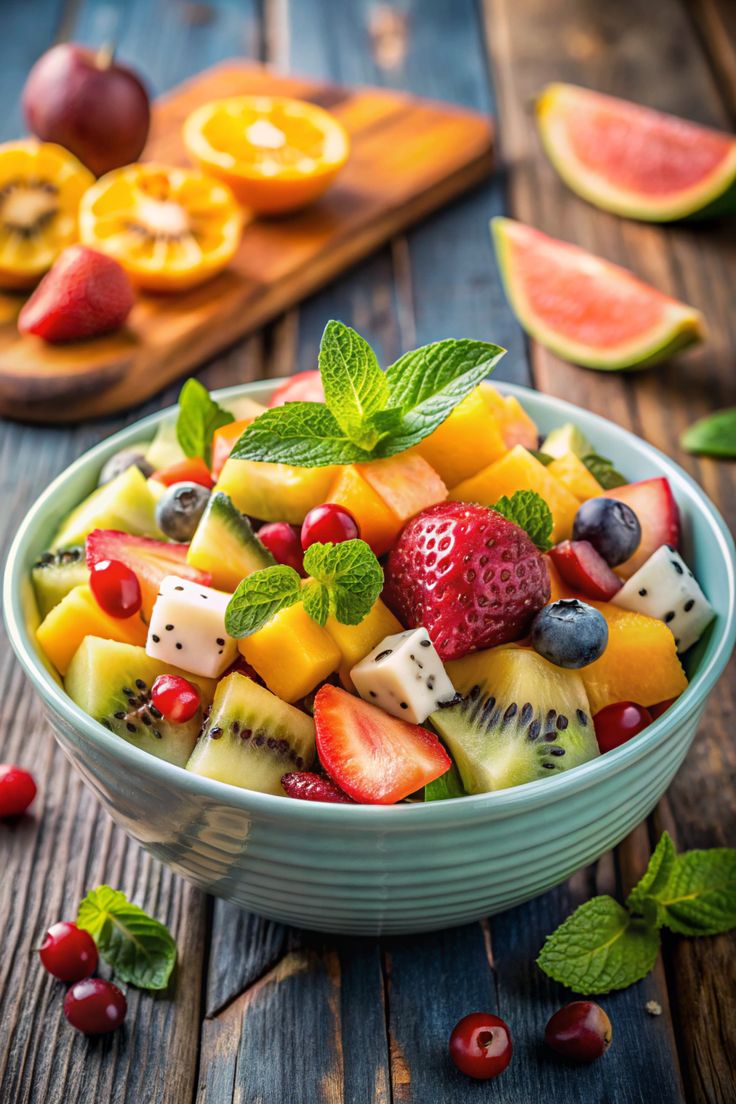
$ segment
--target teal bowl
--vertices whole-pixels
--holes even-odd
[[[647,816],[666,790],[688,751],[706,702],[733,649],[735,636],[734,545],[726,525],[701,488],[667,457],[626,430],[562,401],[518,387],[501,386],[521,400],[543,431],[571,419],[633,480],[661,474],[669,478],[683,516],[685,554],[719,615],[689,663],[690,685],[674,706],[641,735],[620,748],[567,773],[510,790],[435,803],[385,807],[316,804],[252,792],[199,777],[152,757],[113,735],[72,704],[45,665],[34,641],[34,606],[29,579],[30,566],[47,545],[61,518],[94,487],[101,464],[120,448],[150,439],[160,421],[175,416],[171,409],[142,420],[87,452],[52,483],[23,520],[9,554],[4,581],[4,614],[12,646],[41,699],[61,747],[116,822],[160,860],[198,887],[274,920],[313,929],[352,934],[409,933],[458,925],[512,907],[553,887],[616,844]],[[223,391],[219,397],[246,396],[265,401],[273,384],[259,382]]]

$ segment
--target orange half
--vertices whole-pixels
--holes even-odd
[[[238,248],[242,227],[242,214],[230,190],[222,183],[195,171],[152,163],[136,163],[105,174],[85,195],[79,211],[80,235],[84,244],[108,254],[121,263],[136,284],[143,289],[158,291],[179,291],[199,285],[221,271],[230,261]]]
[[[242,204],[259,213],[274,214],[296,209],[314,201],[329,187],[349,157],[350,143],[346,130],[332,115],[312,103],[283,97],[239,96],[210,102],[194,111],[184,123],[183,135],[188,151],[204,170],[228,184]]]

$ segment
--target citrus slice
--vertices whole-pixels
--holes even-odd
[[[730,135],[640,105],[567,84],[555,83],[546,88],[537,102],[537,119],[541,137],[549,158],[569,187],[589,202],[620,215],[651,221],[666,221],[722,213],[736,208],[736,140]]]
[[[137,163],[113,171],[100,178],[84,196],[79,212],[80,234],[83,243],[116,258],[140,288],[157,291],[176,291],[194,287],[220,272],[232,258],[238,247],[242,226],[242,214],[230,190],[223,184],[195,171],[157,164]]]
[[[77,213],[82,194],[94,181],[93,175],[70,153],[58,145],[29,140],[0,145],[0,286],[13,289],[29,288],[48,270],[64,248],[76,241],[78,232]]]
[[[188,151],[203,169],[227,183],[241,203],[259,213],[273,214],[296,209],[316,200],[329,186],[348,159],[350,144],[346,130],[332,115],[312,103],[283,97],[239,96],[210,102],[195,110],[185,121],[183,135]]]
[[[643,368],[704,337],[701,312],[661,293],[626,270],[569,243],[554,239],[527,225],[504,217],[491,220],[494,242],[506,293],[519,321],[531,335],[562,358],[587,367],[602,370]]]

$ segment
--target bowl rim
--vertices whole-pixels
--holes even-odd
[[[349,829],[362,827],[416,830],[430,816],[436,824],[492,819],[554,803],[625,770],[662,744],[674,727],[692,717],[703,704],[726,665],[736,642],[736,554],[733,537],[720,513],[697,482],[663,452],[626,428],[568,401],[520,385],[493,380],[494,386],[522,401],[538,402],[571,421],[582,411],[587,421],[621,437],[622,443],[635,442],[637,451],[651,454],[669,480],[691,491],[693,509],[701,511],[716,540],[727,585],[728,606],[718,627],[719,634],[712,651],[673,706],[635,740],[560,775],[504,790],[443,801],[397,805],[346,805],[288,800],[280,796],[252,791],[190,773],[115,736],[73,703],[36,653],[22,608],[23,583],[27,576],[23,556],[50,502],[70,478],[103,462],[107,455],[146,437],[177,410],[175,404],[136,421],[102,440],[64,469],[35,501],[19,526],[8,553],[3,580],[4,616],[10,644],[31,684],[47,706],[101,751],[119,760],[121,768],[138,769],[190,796],[208,799],[263,817]],[[212,391],[217,400],[267,393],[284,379],[275,377]]]

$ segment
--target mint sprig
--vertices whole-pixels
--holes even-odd
[[[176,427],[177,440],[185,455],[191,458],[203,458],[209,468],[211,462],[211,453],[212,439],[216,429],[233,422],[235,417],[212,399],[207,390],[198,380],[191,378],[184,383],[179,396],[179,406]]]
[[[325,403],[291,403],[264,413],[247,428],[231,452],[232,458],[313,467],[361,462],[392,456],[418,443],[439,426],[474,387],[490,374],[505,350],[491,343],[466,340],[443,340],[405,354],[383,373],[369,344],[353,330],[337,320],[327,323],[320,346],[319,367],[325,393]]]
[[[693,936],[719,934],[736,927],[736,849],[693,850],[678,856],[670,836],[665,831],[652,855],[645,874],[629,895],[624,907],[609,896],[596,897],[582,905],[547,938],[536,962],[548,976],[579,993],[597,994],[623,988],[642,978],[654,967],[660,944],[659,928],[666,927],[676,933]]]
[[[111,966],[118,978],[140,988],[158,990],[166,988],[176,961],[176,944],[167,927],[128,900],[125,894],[106,885],[102,885],[87,894],[80,904],[76,924],[91,934],[103,959]]]
[[[551,546],[551,535],[553,527],[553,516],[545,500],[536,492],[529,490],[522,490],[514,493],[511,497],[504,496],[491,508],[526,531],[533,543],[542,551],[547,551]]]

